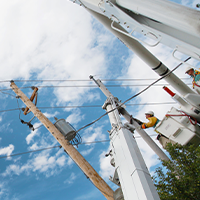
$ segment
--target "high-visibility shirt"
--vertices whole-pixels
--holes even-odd
[[[143,123],[142,126],[143,129],[151,127],[155,127],[158,123],[160,120],[153,116],[153,117],[146,118],[150,121],[147,123]]]
[[[199,85],[197,83],[200,79],[200,71],[196,70],[194,70],[194,76],[192,76],[193,80],[193,89],[195,84]]]

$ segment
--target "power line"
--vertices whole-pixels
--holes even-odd
[[[0,91],[1,93],[15,97],[14,95],[6,92],[3,92],[1,89]]]
[[[58,146],[54,146],[40,149],[30,151],[24,152],[13,154],[12,154],[5,156],[1,156],[0,159],[12,157],[17,156],[23,155],[31,153],[33,153],[37,152],[51,149],[56,148],[62,148],[62,146],[60,145],[56,145]],[[80,143],[79,145],[91,144],[95,144],[100,143],[108,142],[111,140],[101,140],[101,141],[85,142]],[[134,138],[141,138],[141,136],[134,136]],[[152,134],[154,135],[149,135],[150,137],[158,135],[156,134]]]
[[[35,150],[24,152],[13,154],[6,156],[1,156],[0,159],[7,158],[11,157],[18,156],[31,153],[37,152],[50,149],[56,148],[60,147],[61,148],[60,144],[59,146],[56,146],[44,148],[36,150]]]
[[[39,80],[13,80],[15,82],[82,82],[80,81],[86,82],[84,81],[93,82],[89,79],[79,79],[75,80],[71,79],[65,80],[44,80],[46,79],[42,80],[43,79]],[[136,79],[129,78],[131,79],[127,78],[122,79],[124,78],[119,79],[121,78],[117,79],[101,79],[101,81],[117,81],[115,82],[120,81],[144,81],[149,80],[153,81],[151,80],[156,80],[155,78],[153,79],[154,78],[146,79],[140,79],[134,78]],[[10,82],[11,80],[3,80],[1,81],[0,82],[1,83]],[[181,78],[179,79],[189,80],[189,78]]]
[[[81,105],[83,106],[76,105],[72,106],[74,105],[70,106],[51,106],[47,107],[49,106],[44,107],[40,106],[42,107],[36,107],[39,109],[53,109],[57,108],[55,109],[70,108],[89,108],[102,107],[102,105]],[[126,104],[126,106],[131,106],[146,105],[156,105],[171,104],[176,104],[176,102],[153,102],[151,103],[140,103],[130,104]],[[17,111],[22,109],[22,107],[18,107],[20,108],[15,108],[4,110],[0,110],[0,113],[3,112]]]
[[[98,86],[96,85],[70,85],[58,86],[48,85],[46,86],[36,86],[39,88],[75,88],[73,87],[78,88],[98,88]],[[148,86],[148,84],[130,84],[124,85],[126,84],[122,84],[120,85],[104,85],[107,87],[141,87]],[[7,93],[6,93],[2,91],[9,91],[13,89],[10,88],[4,88],[0,90],[0,92],[2,92],[2,93],[14,96],[14,95]],[[162,83],[164,84],[158,84],[152,85],[155,87],[168,86],[171,84],[166,84]],[[29,89],[33,86],[27,86],[25,87],[19,87],[19,89]],[[188,85],[192,85],[192,83],[187,83],[189,84],[185,84]]]

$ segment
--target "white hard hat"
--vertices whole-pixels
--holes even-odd
[[[153,111],[149,111],[144,114],[146,115],[148,114],[154,116],[154,112]]]
[[[185,74],[186,73],[190,70],[193,69],[191,66],[187,66],[185,70]]]

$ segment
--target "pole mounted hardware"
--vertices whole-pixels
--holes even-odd
[[[31,87],[33,90],[33,92],[31,98],[30,96],[30,101],[34,102],[33,101],[35,98],[35,106],[37,103],[37,96],[38,88],[33,86]],[[24,111],[24,115],[26,115],[30,112],[28,107],[26,107]]]

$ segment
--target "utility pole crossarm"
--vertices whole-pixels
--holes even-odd
[[[85,174],[101,192],[108,200],[114,200],[113,195],[113,191],[109,186],[99,175],[93,168],[85,159],[65,138],[60,132],[44,114],[34,105],[31,101],[17,86],[12,80],[11,82],[11,87],[16,94],[31,111],[43,124],[47,129],[55,138],[61,145],[65,150],[67,153],[81,169]]]

